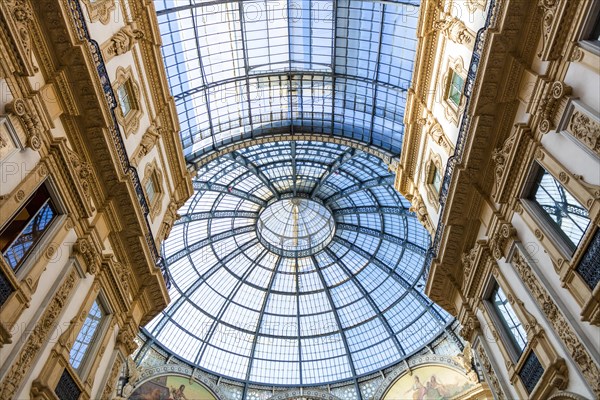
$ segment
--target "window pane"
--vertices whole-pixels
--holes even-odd
[[[70,362],[74,369],[78,369],[81,365],[90,345],[95,337],[98,328],[102,319],[105,315],[101,307],[96,299],[93,304],[89,313],[74,343],[70,353]]]
[[[448,99],[456,105],[458,106],[460,103],[464,82],[463,78],[459,75],[456,72],[452,71],[451,80],[451,84],[449,90]]]
[[[131,110],[131,101],[130,97],[128,83],[123,83],[125,84],[120,85],[117,91],[118,99],[121,110],[125,117]]]
[[[564,188],[552,175],[542,168],[536,186],[533,191],[532,199],[537,203],[544,213],[556,226],[564,235],[567,240],[574,251],[578,245],[590,222],[587,210],[568,192]]]
[[[432,180],[432,184],[436,191],[439,193],[441,188],[441,177],[440,172],[437,167],[434,167],[433,175]]]
[[[151,205],[154,203],[154,199],[156,198],[156,189],[154,183],[154,178],[152,175],[147,181],[145,186],[148,204]]]
[[[57,215],[57,212],[50,198],[50,194],[44,184],[31,196],[26,204],[5,227],[0,235],[0,246],[4,257],[7,263],[16,271],[22,262],[32,250],[41,238]]]
[[[497,285],[492,293],[491,301],[497,315],[514,345],[517,352],[520,355],[524,349],[527,343],[526,333],[521,323],[517,317],[513,309],[501,288]]]

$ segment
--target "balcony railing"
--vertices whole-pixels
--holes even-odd
[[[97,73],[102,84],[106,100],[110,109],[112,120],[112,124],[109,128],[112,140],[119,158],[120,163],[123,173],[128,176],[133,186],[139,203],[143,213],[146,225],[145,239],[151,252],[154,261],[161,271],[167,287],[170,288],[170,280],[163,260],[155,244],[149,220],[150,209],[145,196],[138,173],[136,168],[131,165],[115,113],[117,102],[112,87],[111,81],[107,72],[100,48],[97,42],[91,38],[79,0],[68,0],[68,1],[79,39],[87,41],[96,65]]]
[[[474,85],[476,78],[486,32],[495,23],[497,15],[496,0],[490,0],[489,7],[484,26],[478,31],[467,77],[464,87],[465,105],[464,111],[462,117],[454,153],[448,160],[443,179],[439,196],[440,206],[440,216],[443,216],[444,211],[455,166],[461,164],[467,135],[471,122],[471,117],[468,113],[469,106]],[[428,276],[430,269],[432,260],[436,257],[439,251],[441,240],[445,225],[440,218],[434,238],[433,242],[428,251],[425,263],[426,267],[426,276]]]

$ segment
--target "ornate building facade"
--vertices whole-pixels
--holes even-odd
[[[600,3],[590,0],[281,1],[55,0],[1,0],[0,5],[0,313],[0,399],[158,399],[175,398],[368,400],[440,397],[468,399],[594,399],[600,395]]]
[[[127,8],[112,1],[37,1],[11,0],[0,3],[0,217],[2,256],[0,260],[0,399],[45,398],[97,399],[111,390],[121,366],[134,349],[137,330],[169,303],[159,245],[169,233],[179,207],[192,193],[191,181],[183,159],[174,104],[168,90],[160,53],[155,14],[140,1],[129,2]]]
[[[422,62],[418,65],[407,109],[407,135],[397,176],[397,188],[408,196],[412,193],[422,205],[422,220],[435,236],[426,293],[461,322],[461,336],[471,343],[495,398],[596,398],[600,393],[598,302],[600,271],[599,205],[600,197],[599,109],[600,61],[599,33],[600,15],[597,1],[492,1],[466,2],[469,9],[489,7],[484,29],[478,31],[473,41],[472,30],[456,35],[446,22],[437,29],[440,12],[433,3],[423,14]],[[454,98],[455,75],[465,90]],[[461,56],[466,52],[473,52],[472,58]]]

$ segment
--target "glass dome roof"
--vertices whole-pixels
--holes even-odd
[[[181,127],[181,138],[186,158],[193,162],[206,154],[238,141],[279,133],[314,133],[354,139],[396,154],[400,154],[404,129],[403,120],[407,93],[411,80],[417,39],[416,30],[419,14],[419,0],[362,0],[154,0],[161,33],[163,57],[172,94],[175,100]]]
[[[425,253],[429,245],[429,235],[409,210],[409,203],[393,189],[394,177],[379,158],[339,144],[302,141],[287,141],[261,144],[227,153],[200,167],[194,180],[195,194],[180,211],[181,216],[162,248],[172,281],[170,306],[146,326],[147,333],[173,354],[202,369],[240,381],[272,385],[314,385],[349,380],[384,369],[419,351],[444,329],[452,319],[423,294]]]

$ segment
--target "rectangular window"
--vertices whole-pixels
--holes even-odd
[[[148,204],[149,206],[153,206],[157,194],[154,175],[153,174],[146,182],[145,187]]]
[[[5,260],[15,272],[20,268],[24,260],[33,250],[58,215],[57,209],[53,203],[49,191],[45,185],[41,185],[27,201],[26,203],[5,226],[0,233],[0,247]]]
[[[94,343],[97,338],[100,326],[106,314],[97,298],[93,304],[76,339],[70,352],[70,358],[69,360],[73,368],[79,372],[90,350],[90,346]]]
[[[117,92],[118,100],[122,113],[125,118],[128,114],[132,109],[130,90],[128,82],[126,82],[118,87]]]
[[[432,179],[431,183],[436,192],[439,194],[441,189],[441,185],[442,181],[439,169],[438,168],[434,166],[433,168]]]
[[[555,227],[557,231],[564,240],[572,255],[584,234],[590,222],[588,211],[547,171],[540,166],[534,177],[534,182],[529,196],[529,200],[533,201],[543,217]]]
[[[496,282],[489,299],[495,314],[501,324],[506,334],[509,338],[518,356],[520,356],[527,344],[526,332],[503,291]]]
[[[461,101],[462,94],[464,85],[464,79],[458,74],[453,70],[451,72],[451,78],[450,85],[448,91],[448,100],[454,104],[454,105],[459,106]]]

